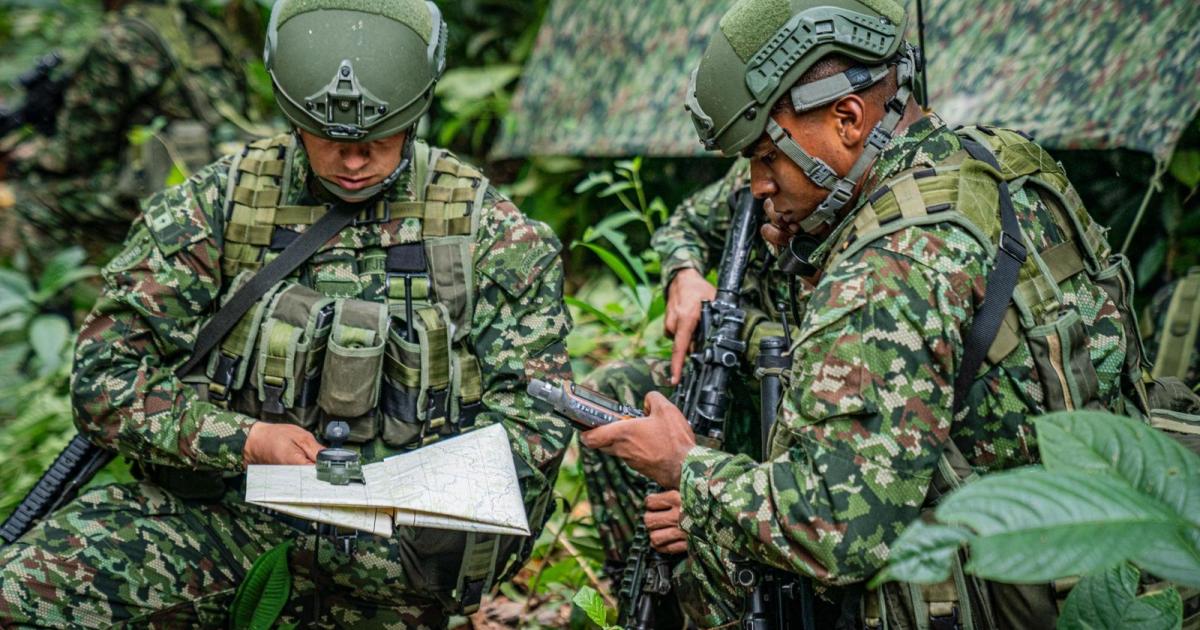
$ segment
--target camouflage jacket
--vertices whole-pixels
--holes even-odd
[[[79,335],[71,387],[77,427],[93,441],[138,462],[189,469],[235,471],[242,469],[244,444],[254,419],[206,402],[192,386],[177,379],[172,371],[188,359],[200,326],[215,313],[233,278],[222,273],[230,158],[206,167],[184,183],[149,197],[122,250],[103,270],[104,290]],[[525,488],[527,494],[545,491],[572,432],[567,424],[553,415],[536,410],[525,390],[529,378],[570,379],[564,340],[572,324],[562,301],[562,271],[559,242],[545,225],[528,219],[510,202],[489,188],[482,208],[473,249],[475,302],[467,343],[481,365],[484,410],[476,419],[481,426],[499,422],[508,430],[519,474],[533,472],[534,484]],[[348,226],[292,276],[317,291],[339,286],[339,296],[379,302],[386,298],[386,277],[377,264],[389,240],[420,241],[420,219],[398,217],[385,224],[371,223]],[[335,201],[311,172],[301,147],[292,163],[290,188],[301,203],[311,205]],[[391,203],[415,200],[411,168],[387,194]],[[364,462],[375,461],[392,453],[378,439],[363,445]]]
[[[696,446],[682,467],[683,528],[690,534],[738,554],[839,585],[867,579],[887,561],[890,543],[919,514],[944,444],[951,439],[978,472],[1006,469],[1036,461],[1036,446],[1029,417],[1046,410],[1028,344],[1022,343],[996,366],[988,362],[969,390],[962,417],[951,418],[954,376],[962,353],[962,340],[981,301],[991,254],[963,228],[947,221],[905,227],[868,243],[848,256],[827,261],[809,302],[792,355],[791,381],[770,439],[770,460],[763,464]],[[1121,313],[1106,293],[1081,274],[1061,285],[1065,303],[1082,304],[1091,360],[1097,371],[1100,405],[1117,406],[1127,342]],[[891,142],[876,163],[861,198],[865,200],[891,176],[910,167],[932,167],[961,149],[958,137],[933,115],[915,123]],[[1039,249],[1063,241],[1039,196],[1013,194],[1017,217],[1028,240]],[[844,243],[856,216],[852,213],[830,238],[835,245]]]

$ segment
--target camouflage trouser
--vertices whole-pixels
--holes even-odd
[[[15,543],[0,550],[0,626],[103,627],[118,625],[171,628],[228,626],[228,613],[236,590],[257,557],[285,541],[296,539],[288,561],[294,584],[281,621],[308,627],[344,627],[435,628],[447,625],[446,611],[434,600],[414,596],[404,562],[411,561],[414,545],[370,536],[360,537],[349,555],[331,538],[302,533],[258,508],[241,502],[241,489],[229,491],[221,500],[212,502],[184,501],[147,482],[99,487],[76,499]]]
[[[625,564],[638,524],[642,519],[648,480],[616,458],[585,448],[582,452],[582,462],[593,514],[609,566],[617,569]],[[717,548],[690,538],[687,559],[676,566],[673,575],[673,586],[679,605],[691,620],[701,627],[710,628],[739,622],[743,595],[733,588],[730,576],[734,566]],[[656,389],[669,397],[673,391],[669,383],[669,361],[656,359],[641,360],[609,364],[593,372],[582,381],[584,385],[636,408],[641,408],[644,395]],[[618,571],[612,578],[617,585],[621,577]]]

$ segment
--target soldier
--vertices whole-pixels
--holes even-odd
[[[115,244],[124,236],[138,210],[137,201],[162,188],[175,165],[192,173],[217,158],[219,145],[240,139],[239,124],[245,126],[247,84],[240,59],[222,25],[207,15],[198,3],[174,0],[105,3],[114,11],[95,37],[66,86],[53,137],[38,136],[18,146],[10,157],[7,177],[13,185],[14,207],[24,220],[60,243],[84,236]],[[138,146],[131,145],[130,132],[139,125],[154,131]]]
[[[971,584],[912,590],[893,584],[863,597],[861,585],[888,561],[890,543],[921,511],[932,488],[961,482],[937,472],[940,459],[983,473],[1038,461],[1030,417],[1049,411],[1090,407],[1135,415],[1146,407],[1128,261],[1113,253],[1054,159],[1017,132],[981,127],[952,131],[935,114],[922,112],[912,95],[919,53],[903,40],[907,20],[903,5],[891,0],[740,0],[725,14],[693,78],[687,105],[705,147],[751,158],[751,190],[764,201],[770,222],[762,236],[781,247],[787,268],[815,280],[791,353],[791,371],[765,462],[699,447],[679,411],[658,393],[647,395],[648,417],[598,428],[582,435],[584,444],[620,457],[635,469],[681,495],[679,508],[661,513],[653,526],[665,540],[684,535],[689,548],[688,576],[714,600],[696,621],[707,628],[737,622],[741,608],[721,561],[736,555],[818,582],[818,626],[920,627],[973,620],[981,627],[1053,627],[1056,611],[1050,589]]]
[[[263,553],[287,543],[292,584],[281,621],[319,626],[440,627],[451,611],[474,609],[493,582],[509,576],[529,551],[532,539],[399,527],[389,539],[320,528],[314,523],[273,513],[244,502],[241,473],[248,464],[311,464],[321,446],[312,434],[333,419],[345,419],[366,463],[481,425],[502,424],[509,434],[513,456],[533,534],[543,525],[554,476],[571,430],[565,422],[535,410],[524,390],[530,377],[563,380],[570,376],[564,341],[571,322],[562,302],[560,245],[545,225],[527,218],[474,168],[411,137],[444,67],[445,25],[435,4],[418,0],[281,0],[273,9],[265,55],[278,103],[296,131],[254,143],[149,199],[122,251],[104,269],[105,289],[79,338],[72,386],[77,425],[89,438],[135,462],[143,481],[88,491],[0,553],[0,616],[6,623],[93,626],[127,623],[176,627],[225,625],[234,592]],[[202,322],[228,311],[238,290],[310,241],[321,247],[252,303],[226,336],[196,330]],[[305,239],[322,231],[332,215],[342,219],[333,239]],[[199,369],[178,378],[174,370],[189,359],[203,358]],[[217,343],[215,353],[190,356],[205,343]]]

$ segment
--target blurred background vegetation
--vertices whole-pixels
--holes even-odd
[[[440,3],[449,24],[448,71],[437,87],[437,101],[420,134],[484,167],[490,178],[530,216],[550,224],[565,244],[568,296],[577,326],[568,344],[578,375],[600,362],[644,352],[663,354],[662,319],[664,308],[656,256],[646,248],[651,233],[683,197],[724,173],[730,162],[716,159],[658,159],[587,160],[553,155],[492,162],[486,157],[507,115],[512,95],[550,0],[464,0]],[[97,293],[96,269],[112,252],[84,253],[80,248],[35,257],[15,246],[0,261],[0,474],[0,516],[7,514],[73,434],[67,390],[72,338]],[[589,625],[584,612],[569,603],[576,594],[598,605],[608,597],[608,586],[596,577],[603,558],[591,519],[577,454],[570,452],[557,485],[558,507],[521,576],[504,586],[476,623],[528,627]],[[1155,290],[1200,261],[1200,199],[1200,125],[1193,121],[1169,164],[1161,190],[1152,197],[1130,247],[1143,305]],[[59,49],[69,62],[78,58],[102,18],[102,4],[94,0],[1,0],[0,5],[0,102],[19,97],[9,84],[41,55]],[[1118,248],[1124,243],[1156,168],[1151,156],[1131,151],[1056,151],[1095,217],[1112,227],[1109,240]],[[270,0],[204,0],[206,7],[240,37],[247,51],[259,51]],[[283,126],[274,113],[270,85],[257,52],[248,52],[247,61],[256,110],[263,122]],[[102,473],[98,483],[129,477],[119,463]]]

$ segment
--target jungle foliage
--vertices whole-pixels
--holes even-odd
[[[714,159],[663,159],[587,160],[552,155],[489,163],[487,154],[505,118],[523,63],[530,53],[550,0],[467,0],[441,4],[449,24],[448,71],[438,86],[433,114],[419,129],[424,136],[484,166],[490,178],[528,214],[549,224],[566,244],[568,302],[577,325],[567,344],[580,376],[602,361],[668,351],[661,329],[665,307],[657,256],[647,247],[650,235],[684,196],[720,176],[730,163]],[[901,540],[888,578],[931,579],[945,572],[947,560],[964,544],[976,554],[969,568],[984,576],[1040,580],[1069,574],[1086,575],[1067,610],[1068,627],[1088,627],[1092,618],[1155,619],[1177,614],[1179,598],[1173,588],[1137,598],[1138,567],[1189,584],[1197,566],[1169,562],[1168,552],[1185,554],[1179,562],[1198,561],[1196,509],[1168,490],[1171,465],[1196,471],[1195,456],[1152,462],[1158,468],[1132,472],[1105,450],[1118,437],[1160,443],[1126,421],[1095,415],[1049,416],[1038,421],[1045,461],[1041,466],[990,477],[961,490],[937,510],[938,524],[915,524]],[[68,393],[70,339],[97,296],[96,269],[112,252],[88,254],[76,248],[37,258],[18,248],[0,253],[0,461],[0,516],[12,508],[74,432]],[[613,602],[608,583],[599,576],[603,555],[593,522],[575,446],[565,460],[555,491],[557,507],[519,577],[500,586],[482,622],[527,627],[611,627]],[[1130,246],[1143,303],[1153,291],[1200,260],[1200,124],[1193,124],[1161,175],[1161,189],[1151,198]],[[0,3],[0,99],[7,103],[20,96],[6,86],[43,54],[55,48],[76,60],[104,16],[94,0],[7,0]],[[1114,227],[1109,240],[1119,249],[1129,232],[1157,166],[1148,156],[1128,151],[1057,153],[1097,219]],[[270,83],[258,54],[270,0],[203,0],[203,5],[237,34],[245,48],[258,122],[283,128],[273,109]],[[1062,501],[1046,499],[1020,523],[993,523],[976,505],[1003,496],[1051,496],[1056,478],[1096,491],[1090,502],[1082,498],[1074,513],[1091,515],[1105,524],[1090,531],[1050,509]],[[120,460],[100,475],[97,484],[130,478]],[[1055,562],[1038,536],[1050,536],[1068,552]],[[1164,533],[1163,545],[1149,545],[1147,531]],[[1090,421],[1107,437],[1080,433]]]

